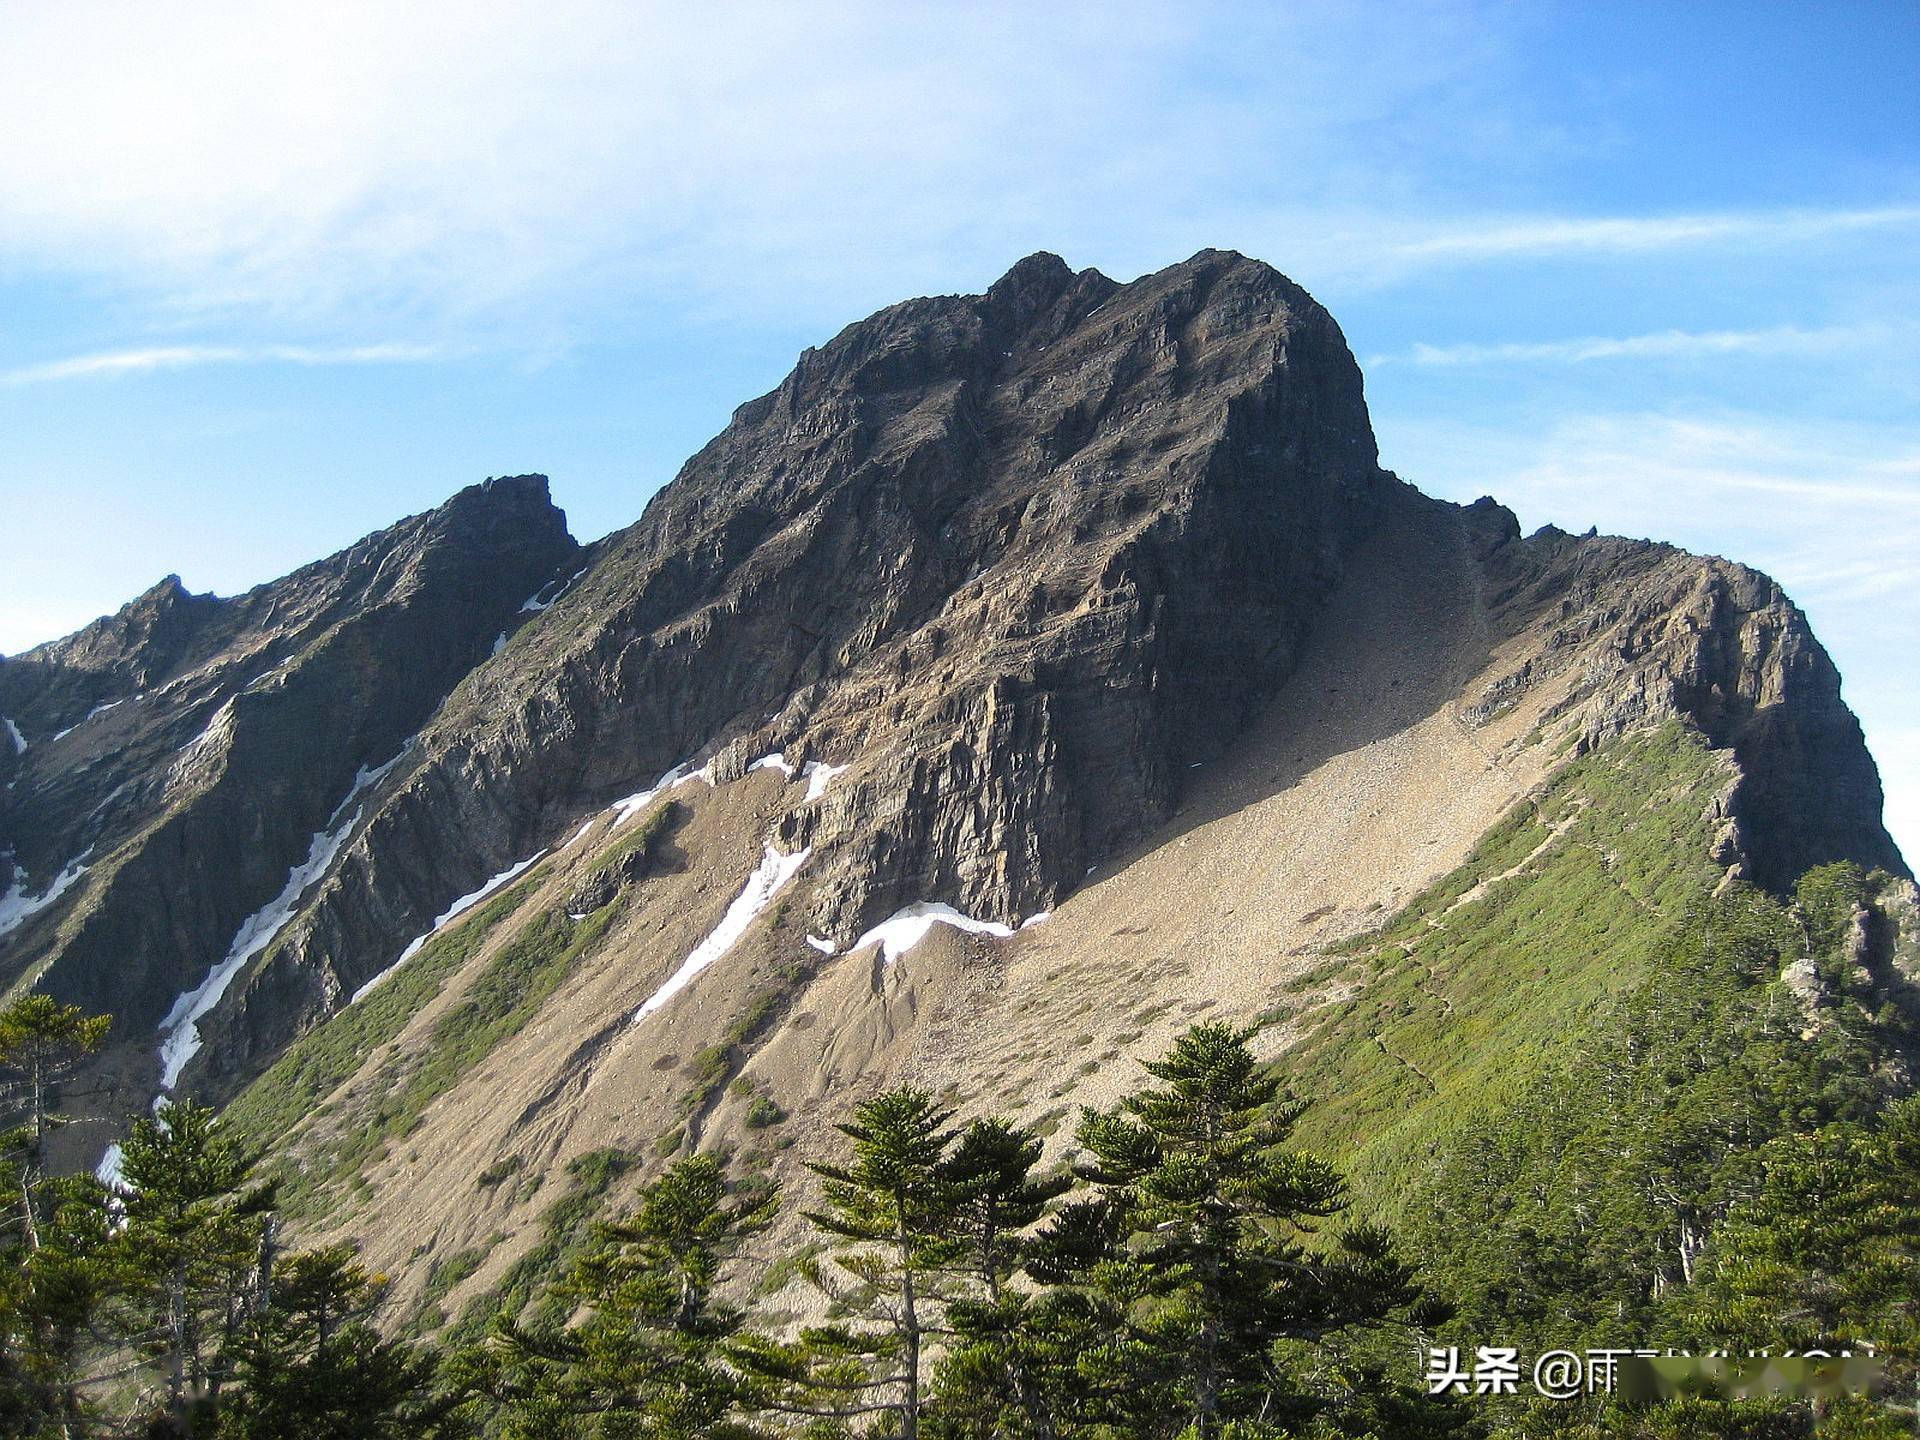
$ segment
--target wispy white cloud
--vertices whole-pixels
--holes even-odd
[[[1659,216],[1483,218],[1451,223],[1433,234],[1396,241],[1387,253],[1404,261],[1439,263],[1574,254],[1634,254],[1708,245],[1793,245],[1870,231],[1920,229],[1920,205],[1869,208],[1808,209]]]
[[[1535,433],[1433,423],[1398,426],[1386,437],[1387,456],[1425,487],[1460,498],[1491,492],[1520,512],[1523,522],[1651,536],[1721,553],[1771,571],[1809,604],[1826,605],[1855,601],[1898,584],[1910,590],[1915,623],[1920,625],[1920,592],[1908,584],[1913,556],[1920,555],[1920,430],[1717,411],[1688,414],[1648,412],[1562,416]]]
[[[1323,280],[1361,288],[1387,288],[1473,270],[1512,274],[1519,265],[1563,266],[1772,263],[1837,265],[1839,257],[1905,256],[1920,239],[1920,206],[1898,204],[1875,207],[1800,208],[1679,214],[1563,215],[1459,212],[1440,218],[1390,211],[1302,225],[1278,214],[1268,221],[1275,230],[1302,236],[1290,249]]]
[[[518,331],[660,302],[751,309],[772,297],[813,324],[916,291],[982,282],[1021,253],[1044,246],[1126,276],[1213,243],[1257,249],[1312,283],[1383,281],[1490,260],[1805,244],[1920,227],[1920,208],[1895,207],[1664,216],[1480,215],[1461,193],[1436,210],[1431,174],[1470,173],[1494,184],[1562,141],[1553,124],[1513,111],[1504,22],[1484,0],[1426,0],[1397,8],[1391,26],[1330,0],[1285,3],[906,6],[863,0],[799,7],[766,0],[697,8],[622,0],[478,0],[458,6],[217,0],[173,11],[116,0],[68,0],[10,10],[0,77],[0,260],[108,281],[170,306],[346,318],[331,334],[489,322],[510,310]]]
[[[1554,341],[1442,345],[1415,343],[1407,353],[1370,356],[1367,365],[1410,364],[1431,367],[1455,367],[1525,363],[1581,363],[1599,360],[1646,358],[1687,358],[1747,355],[1770,357],[1844,351],[1882,336],[1880,327],[1839,326],[1808,329],[1788,326],[1749,330],[1689,331],[1675,329],[1623,337],[1586,337]]]
[[[316,347],[277,344],[265,345],[183,345],[136,348],[87,354],[0,371],[0,385],[22,385],[74,379],[102,378],[211,365],[275,363],[318,366],[415,363],[444,358],[445,349],[432,345],[388,343],[345,347]]]
[[[0,256],[66,273],[102,275],[181,305],[473,316],[564,301],[604,308],[637,292],[701,301],[752,286],[808,295],[853,270],[889,299],[984,253],[1001,266],[1042,243],[1062,247],[1149,193],[1163,219],[1249,155],[1284,151],[1321,167],[1351,126],[1418,93],[1457,64],[1460,1],[1410,7],[1359,78],[1340,63],[1359,37],[1329,0],[1298,0],[1268,20],[1201,5],[915,7],[865,0],[801,7],[763,0],[703,8],[617,0],[479,0],[455,7],[215,1],[166,15],[140,4],[74,0],[10,13],[0,67]],[[1209,64],[1228,25],[1247,27],[1245,54],[1288,71],[1288,90],[1256,107],[1182,86],[1183,66]]]

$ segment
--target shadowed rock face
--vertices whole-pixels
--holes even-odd
[[[724,781],[767,754],[846,769],[741,846],[811,847],[804,925],[843,944],[903,904],[934,900],[1006,924],[1051,906],[1174,812],[1192,767],[1218,759],[1288,680],[1308,634],[1370,536],[1386,525],[1427,532],[1492,654],[1510,641],[1527,658],[1458,713],[1472,728],[1550,679],[1585,743],[1677,716],[1733,750],[1743,775],[1727,803],[1727,856],[1770,884],[1841,855],[1905,870],[1880,824],[1878,780],[1826,656],[1777,586],[1748,570],[1655,545],[1547,531],[1525,540],[1502,507],[1431,502],[1379,468],[1358,370],[1336,324],[1306,293],[1261,262],[1206,252],[1126,286],[1037,254],[983,294],[914,300],[878,313],[804,355],[779,389],[744,406],[628,529],[576,556],[540,481],[496,482],[253,596],[219,602],[166,585],[69,640],[0,666],[0,709],[37,737],[110,697],[180,693],[90,770],[30,746],[3,830],[38,883],[91,842],[114,869],[19,932],[10,966],[52,954],[51,989],[152,1020],[226,949],[239,922],[272,897],[354,782],[419,731],[285,931],[200,1025],[209,1043],[186,1078],[205,1093],[225,1094],[397,956],[453,900],[685,761]],[[62,743],[122,722],[117,708]]]
[[[1261,263],[1211,252],[1126,287],[1036,255],[981,296],[913,300],[851,327],[802,360],[778,390],[745,406],[539,623],[465,684],[421,741],[418,765],[368,829],[284,954],[281,1009],[303,988],[315,1007],[357,984],[453,896],[551,840],[586,808],[642,787],[674,763],[718,753],[723,770],[768,753],[850,767],[819,800],[785,822],[778,843],[816,847],[812,925],[845,939],[901,904],[932,897],[1004,921],[1052,904],[1094,864],[1165,818],[1188,766],[1216,754],[1288,672],[1302,629],[1341,571],[1342,557],[1401,486],[1379,469],[1357,369],[1333,320],[1298,287]]]
[[[62,640],[0,662],[0,708],[27,740],[0,805],[0,831],[31,895],[77,860],[89,865],[82,884],[0,940],[0,965],[9,979],[37,971],[40,985],[59,997],[116,1014],[116,1034],[145,1044],[179,992],[192,987],[227,951],[242,921],[273,899],[354,784],[356,772],[390,760],[509,623],[529,594],[550,581],[576,550],[540,476],[491,481],[276,582],[231,599],[191,595],[171,576],[122,610]]]

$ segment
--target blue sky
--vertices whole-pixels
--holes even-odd
[[[108,611],[168,571],[223,593],[272,577],[488,474],[544,470],[583,539],[623,525],[739,402],[776,384],[799,350],[876,307],[913,294],[977,290],[1036,248],[1126,279],[1213,245],[1267,258],[1329,304],[1362,359],[1384,463],[1434,494],[1501,497],[1523,521],[1654,536],[1761,565],[1789,586],[1837,658],[1886,776],[1895,835],[1920,850],[1920,740],[1913,638],[1920,628],[1920,8],[1906,0],[1807,4],[859,4],[668,6],[576,0],[460,5],[205,3],[190,8],[29,0],[8,8],[0,54],[0,651],[18,650]]]

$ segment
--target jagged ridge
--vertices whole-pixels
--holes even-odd
[[[1393,529],[1467,590],[1489,655],[1525,654],[1468,699],[1455,722],[1485,727],[1525,699],[1578,750],[1672,719],[1733,750],[1719,856],[1771,884],[1837,856],[1905,870],[1879,822],[1879,785],[1837,678],[1798,611],[1763,576],[1660,546],[1547,532],[1522,540],[1512,516],[1488,500],[1465,510],[1424,499],[1379,468],[1360,376],[1336,324],[1306,293],[1260,262],[1214,251],[1127,285],[1031,256],[983,295],[911,300],[850,327],[742,409],[632,526],[577,560],[537,515],[537,541],[475,571],[512,574],[457,619],[423,603],[414,612],[430,638],[361,634],[349,617],[379,596],[318,590],[328,661],[305,660],[259,694],[298,688],[288,735],[390,660],[404,685],[424,644],[445,643],[405,713],[373,713],[299,775],[278,775],[268,759],[284,741],[251,688],[284,648],[245,645],[288,598],[253,602],[244,622],[165,587],[65,645],[38,687],[7,683],[32,656],[0,666],[0,714],[25,715],[34,730],[190,663],[223,678],[194,690],[194,725],[232,700],[259,749],[220,735],[219,762],[203,768],[210,820],[169,837],[196,858],[195,888],[166,870],[144,889],[115,877],[124,919],[73,927],[62,962],[75,998],[95,998],[111,967],[89,960],[130,939],[149,1017],[268,899],[347,790],[356,769],[386,760],[444,694],[410,753],[366,801],[366,818],[280,939],[204,1021],[211,1043],[188,1080],[218,1095],[260,1070],[301,1029],[338,1006],[458,897],[684,760],[736,778],[765,754],[850,768],[818,794],[794,792],[770,820],[782,850],[812,852],[802,894],[808,928],[844,945],[894,909],[937,900],[1003,924],[1046,910],[1174,814],[1195,767],[1222,757],[1294,673],[1303,641],[1371,538]],[[101,779],[53,779],[7,817],[37,878]],[[155,917],[241,855],[245,896],[195,921],[185,938]],[[549,605],[487,660],[499,608],[538,588]],[[242,828],[272,795],[254,845]]]
[[[356,773],[392,759],[463,673],[483,658],[526,596],[551,580],[576,549],[539,476],[470,487],[436,510],[401,522],[332,557],[234,599],[190,595],[175,576],[75,635],[0,663],[0,709],[28,738],[0,808],[0,831],[36,887],[79,856],[89,865],[82,885],[0,941],[0,965],[64,999],[116,1014],[116,1035],[149,1057],[156,1021],[225,954],[243,920],[274,897],[353,787]]]

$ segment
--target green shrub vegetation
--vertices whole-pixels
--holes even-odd
[[[472,1340],[482,1335],[498,1316],[519,1317],[554,1275],[562,1271],[587,1240],[588,1222],[615,1183],[635,1168],[637,1157],[609,1146],[582,1154],[567,1165],[567,1190],[542,1216],[540,1238],[511,1265],[494,1290],[471,1301],[450,1333],[451,1338]],[[563,1302],[557,1291],[543,1295],[548,1309]]]
[[[333,1116],[323,1135],[302,1135],[303,1165],[280,1164],[288,1210],[297,1215],[323,1211],[330,1182],[351,1182],[370,1163],[385,1157],[392,1141],[409,1133],[426,1107],[449,1089],[502,1040],[518,1032],[556,990],[577,961],[600,941],[619,909],[614,901],[576,922],[559,911],[542,912],[524,923],[436,1020],[425,1043],[385,1062],[370,1093]],[[431,943],[378,989],[313,1031],[234,1103],[231,1122],[242,1135],[258,1135],[269,1117],[281,1118],[298,1099],[356,1069],[358,1060],[392,1037],[409,1016],[391,1007],[424,998],[423,986],[449,976],[526,897],[507,892],[497,913],[491,905],[469,924],[440,938],[448,947],[438,955]],[[362,1018],[357,1011],[384,999],[386,1005]],[[404,979],[413,983],[406,992],[387,993]]]
[[[1370,936],[1345,946],[1343,969],[1364,982],[1353,998],[1298,1018],[1307,1031],[1286,1062],[1293,1085],[1312,1104],[1300,1128],[1304,1141],[1344,1160],[1362,1204],[1387,1220],[1396,1219],[1437,1155],[1517,1099],[1607,1007],[1651,974],[1721,877],[1707,858],[1712,836],[1705,812],[1725,778],[1702,742],[1676,726],[1624,739],[1568,765],[1535,804],[1523,805],[1494,828],[1465,863]]]
[[[295,1042],[281,1058],[227,1107],[224,1118],[236,1135],[263,1151],[280,1142],[371,1055],[392,1041],[419,1010],[476,953],[497,926],[521,907],[536,882],[524,878],[429,940],[423,948],[359,1001],[342,1009]]]
[[[896,1087],[852,1108],[818,1174],[815,1208],[796,1215],[763,1172],[785,1132],[730,1163],[684,1125],[659,1138],[650,1160],[612,1148],[576,1157],[525,1252],[450,1325],[442,1305],[504,1237],[431,1261],[413,1312],[374,1324],[391,1284],[340,1247],[283,1253],[277,1214],[367,1189],[362,1167],[408,1131],[426,1104],[529,1018],[611,923],[612,904],[580,922],[526,912],[524,883],[434,941],[384,986],[303,1041],[224,1117],[175,1103],[133,1125],[117,1197],[92,1177],[49,1174],[45,1139],[61,1123],[61,1083],[103,1039],[105,1022],[35,995],[0,1011],[0,1437],[169,1435],[853,1440],[1691,1440],[1886,1440],[1914,1434],[1920,1341],[1920,1019],[1880,909],[1891,879],[1842,863],[1815,868],[1783,897],[1729,879],[1708,858],[1724,770],[1695,737],[1672,728],[1629,737],[1580,758],[1488,834],[1469,861],[1375,931],[1329,953],[1320,978],[1353,982],[1314,1009],[1313,984],[1289,988],[1286,1021],[1300,1042],[1270,1067],[1254,1057],[1260,1025],[1193,1024],[1110,1111],[1052,1112],[1033,1129],[991,1115],[960,1124],[946,1095]],[[1423,1369],[1434,1346],[1548,1349],[1875,1350],[1888,1367],[1884,1393],[1824,1400],[1698,1396],[1657,1403],[1426,1392]],[[686,1065],[688,1117],[725,1090],[755,1130],[786,1117],[739,1066],[805,973],[795,968],[760,985],[716,1044]],[[501,941],[410,1054],[384,1054],[400,1026],[492,936]],[[802,1282],[821,1292],[815,1320],[772,1330],[745,1304]],[[299,1169],[267,1143],[330,1095],[334,1106]],[[371,1103],[335,1093],[369,1058],[380,1064]],[[479,1177],[493,1188],[522,1168],[504,1156]],[[1045,1137],[1071,1130],[1073,1145],[1043,1165]]]

